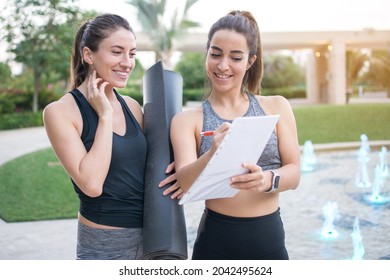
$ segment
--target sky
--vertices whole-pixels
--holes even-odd
[[[292,0],[200,0],[190,8],[189,13],[190,19],[201,23],[202,27],[199,31],[207,32],[213,22],[233,9],[244,10],[248,10],[252,12],[256,18],[262,32],[297,31],[327,31],[342,30],[346,31],[355,30],[360,30],[369,28],[390,30],[390,18],[388,12],[390,9],[390,0],[384,0]],[[126,0],[112,0],[108,1],[96,0],[79,0],[80,7],[84,9],[94,9],[101,12],[110,12],[120,14],[128,19],[136,31],[140,31],[140,27],[136,18],[136,12],[132,6],[128,4]],[[182,5],[185,0],[168,0],[168,3],[172,6]]]

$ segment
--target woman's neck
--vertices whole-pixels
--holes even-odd
[[[241,93],[236,95],[220,95],[212,94],[207,98],[214,111],[221,117],[227,119],[233,119],[240,116],[244,115],[248,111],[249,105],[249,96],[245,93]]]

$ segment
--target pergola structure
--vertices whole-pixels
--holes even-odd
[[[263,32],[261,37],[263,49],[265,52],[281,50],[311,50],[306,65],[306,79],[307,97],[309,103],[346,104],[346,51],[350,49],[361,48],[378,49],[385,49],[390,50],[390,30],[365,29],[360,31],[341,31],[297,32]],[[189,33],[177,43],[176,50],[183,52],[204,52],[207,40],[207,34],[203,33]],[[150,51],[152,48],[150,41],[143,33],[137,33],[137,48],[142,51]]]

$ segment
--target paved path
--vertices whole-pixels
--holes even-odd
[[[41,149],[46,148],[50,146],[49,140],[43,127],[35,127],[31,128],[18,129],[10,130],[6,130],[0,131],[0,165],[10,160],[18,157],[25,154]]]

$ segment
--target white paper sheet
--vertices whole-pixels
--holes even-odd
[[[261,155],[279,118],[279,115],[270,115],[268,116],[242,117],[234,119],[228,133],[219,147],[205,168],[190,188],[179,201],[180,204],[202,200],[231,197],[238,193],[239,190],[230,187],[230,177],[246,173],[248,171],[240,166],[243,162],[256,163]]]

